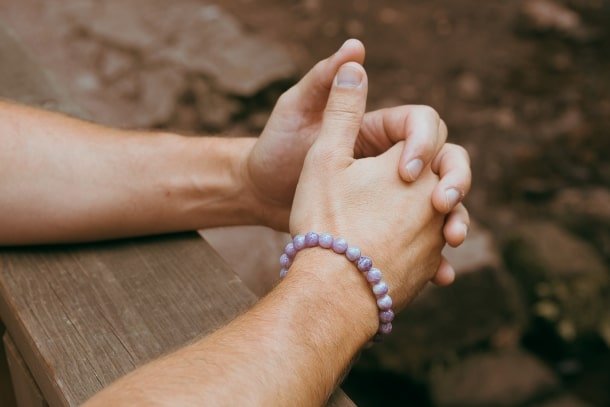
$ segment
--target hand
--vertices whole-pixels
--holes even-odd
[[[422,169],[417,182],[405,184],[395,169],[401,157],[405,142],[399,142],[377,157],[354,159],[354,148],[364,114],[367,89],[367,80],[365,71],[358,63],[350,62],[341,67],[329,96],[319,135],[307,155],[294,199],[290,220],[290,231],[294,234],[310,231],[328,232],[345,238],[372,258],[376,266],[382,270],[391,289],[391,294],[398,310],[410,301],[424,284],[433,277],[439,265],[440,253],[444,243],[442,232],[444,215],[436,210],[430,202],[439,180],[428,165]]]
[[[339,67],[349,61],[362,63],[364,59],[364,46],[357,40],[348,40],[335,55],[319,63],[297,84],[281,96],[263,132],[248,157],[245,170],[247,182],[266,210],[264,216],[269,226],[286,231],[290,208],[305,156],[314,142],[321,128],[323,114],[333,79]],[[431,163],[433,171],[441,176],[441,181],[437,186],[433,195],[433,203],[436,209],[444,213],[449,213],[444,230],[447,242],[453,246],[461,245],[466,235],[469,223],[468,212],[460,202],[469,191],[471,178],[468,155],[463,148],[452,144],[444,144],[447,136],[446,126],[433,109],[425,106],[401,106],[365,114],[355,148],[355,157],[369,157],[379,155],[401,140],[406,140],[398,167],[400,176],[408,183],[417,178],[420,164],[414,161],[420,160],[422,168]],[[444,260],[433,282],[445,286],[453,281],[454,273],[450,265]],[[445,191],[450,189],[458,192],[450,192],[450,197],[457,197],[457,201],[448,199]]]

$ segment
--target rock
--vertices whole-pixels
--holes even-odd
[[[549,393],[557,388],[559,384],[558,380],[550,369],[532,355],[520,350],[510,350],[497,353],[485,353],[472,355],[455,365],[444,369],[435,369],[431,375],[431,396],[436,405],[440,407],[513,406],[523,404],[535,398]]]
[[[296,71],[296,67],[286,50],[275,44],[243,31],[238,21],[217,6],[207,5],[193,10],[184,21],[184,14],[175,25],[181,27],[175,35],[173,46],[162,49],[157,56],[177,63],[192,71],[211,77],[220,89],[229,93],[241,96],[251,96],[275,81],[292,78]]]
[[[268,228],[257,226],[239,226],[241,227],[219,228],[201,230],[200,234],[204,237],[239,276],[244,283],[256,294],[261,297],[268,293],[279,280],[279,268],[278,259],[290,237],[287,233],[278,232]],[[255,246],[256,250],[247,250]]]
[[[489,232],[482,230],[475,225],[472,229],[468,238],[461,248],[446,250],[445,254],[457,270],[458,277],[452,286],[441,288],[430,286],[425,289],[406,310],[395,318],[393,334],[385,340],[383,346],[375,347],[363,355],[362,362],[364,367],[368,364],[392,371],[394,373],[421,376],[431,362],[449,359],[457,352],[487,340],[494,336],[504,336],[497,342],[512,342],[519,337],[525,322],[525,307],[522,299],[511,276],[500,268],[498,251]]]
[[[526,293],[537,314],[554,322],[558,334],[564,339],[569,341],[575,339],[581,334],[599,332],[601,322],[610,306],[610,298],[607,294],[610,276],[599,254],[586,242],[551,222],[536,221],[517,226],[510,232],[505,251],[506,262]]]
[[[167,66],[149,67],[137,72],[134,71],[122,76],[102,90],[94,89],[89,94],[91,98],[88,104],[89,111],[95,112],[94,119],[98,122],[114,126],[128,128],[149,128],[154,126],[163,125],[170,121],[175,110],[178,98],[184,90],[184,73],[175,68]]]
[[[321,5],[321,0],[304,0],[302,6],[309,14],[313,14],[314,15],[319,12]]]
[[[598,254],[584,241],[551,222],[543,221],[533,221],[516,227],[510,234],[510,241],[513,245],[515,257],[510,258],[511,262],[523,268],[522,272],[528,272],[532,280],[566,279],[588,277],[600,282],[605,281],[606,269]]]
[[[514,129],[517,123],[517,119],[515,114],[513,110],[509,108],[500,108],[493,111],[492,116],[493,123],[501,129],[506,130]]]
[[[400,12],[393,8],[389,7],[383,7],[379,12],[377,16],[377,20],[382,24],[390,25],[396,23],[400,21],[402,17]]]
[[[579,399],[572,395],[564,394],[559,396],[551,398],[551,399],[544,402],[538,404],[534,404],[534,407],[592,407],[591,405]]]
[[[166,123],[170,119],[180,95],[184,90],[185,84],[185,76],[183,72],[175,68],[168,66],[161,66],[144,70],[140,74],[140,92],[138,106],[138,115],[141,117],[133,123],[141,122],[140,126],[149,126]]]
[[[183,134],[188,134],[200,128],[200,118],[196,108],[193,103],[178,102],[171,119],[167,124],[167,128],[173,130],[177,131]]]
[[[78,27],[94,36],[121,48],[134,50],[141,54],[145,62],[160,61],[177,64],[189,71],[210,77],[223,91],[242,96],[251,96],[275,81],[292,78],[296,71],[296,67],[286,50],[276,44],[245,32],[237,20],[216,5],[204,4],[195,0],[183,0],[178,7],[168,7],[164,0],[110,0],[102,2],[88,0],[75,3],[67,12]]]
[[[134,57],[130,53],[109,47],[107,47],[101,54],[98,67],[99,74],[105,81],[112,81],[125,73],[134,67],[135,63]]]
[[[575,38],[583,38],[586,34],[579,14],[563,5],[551,0],[528,0],[523,2],[522,13],[526,21],[527,27],[532,30],[540,32],[556,31]]]
[[[263,130],[267,123],[270,117],[270,112],[266,111],[261,111],[257,112],[250,114],[247,120],[248,129],[254,132],[259,133]]]
[[[65,10],[67,16],[81,29],[110,43],[117,45],[121,48],[142,51],[154,48],[162,43],[166,32],[159,26],[163,23],[161,10],[164,1],[154,0],[111,0],[100,2],[93,0],[82,0],[77,2],[72,2]],[[164,9],[169,9],[166,4]]]
[[[475,272],[488,268],[496,269],[500,267],[501,262],[499,253],[492,235],[489,231],[484,229],[476,223],[472,222],[468,236],[464,243],[458,248],[453,248],[448,246],[443,250],[443,254],[452,265],[459,277],[465,273]]]
[[[354,19],[349,19],[345,24],[345,31],[349,37],[362,37],[364,33],[365,29],[364,25],[360,20]]]
[[[242,106],[239,101],[213,89],[202,78],[197,78],[192,82],[191,86],[196,98],[196,107],[202,125],[210,130],[217,131],[225,129],[229,126],[234,115],[240,111]]]
[[[563,222],[569,225],[574,224],[596,224],[610,229],[610,190],[605,188],[594,187],[588,188],[572,188],[559,191],[551,203],[551,212]]]
[[[466,100],[474,100],[480,96],[482,87],[479,78],[474,74],[470,72],[465,72],[457,78],[457,82],[456,83],[458,91],[461,97]]]

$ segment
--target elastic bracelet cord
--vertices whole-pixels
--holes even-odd
[[[371,286],[379,311],[379,326],[378,331],[373,340],[377,342],[381,339],[381,335],[386,335],[392,332],[392,323],[395,314],[392,309],[392,300],[388,293],[389,288],[386,282],[382,278],[382,274],[380,270],[374,267],[371,258],[361,255],[361,251],[358,247],[349,245],[345,239],[341,238],[333,238],[333,236],[327,233],[319,234],[315,232],[309,232],[305,235],[299,234],[293,237],[292,241],[285,246],[284,252],[280,258],[281,271],[280,272],[280,279],[286,276],[291,265],[298,252],[307,248],[320,247],[324,249],[330,249],[337,254],[343,255],[361,271]]]

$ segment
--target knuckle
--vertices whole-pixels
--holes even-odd
[[[348,103],[335,101],[332,105],[327,106],[325,113],[326,119],[334,121],[343,122],[347,122],[351,123],[360,121],[361,114]]]

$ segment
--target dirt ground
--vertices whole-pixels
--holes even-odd
[[[214,2],[236,17],[246,30],[284,48],[302,75],[317,61],[333,53],[344,40],[352,36],[363,40],[367,50],[366,64],[370,85],[369,110],[401,104],[429,104],[438,110],[450,129],[450,141],[465,146],[471,155],[474,178],[473,189],[466,202],[474,219],[494,235],[508,269],[514,269],[506,231],[515,225],[544,220],[567,230],[572,238],[587,246],[605,267],[606,279],[610,276],[610,15],[610,0],[523,1],[359,0],[226,0]],[[519,346],[534,354],[560,378],[559,395],[575,395],[581,402],[561,405],[610,405],[610,339],[601,339],[607,332],[587,334],[574,341],[555,335],[545,319],[534,313],[517,340]],[[88,33],[62,37],[64,26],[25,28],[43,7],[48,15],[63,4],[30,0],[0,5],[0,18],[7,18],[45,65],[85,104],[93,102],[82,89],[89,81],[71,81],[83,72],[94,71],[99,59],[84,56],[115,47],[104,40],[91,39]],[[179,129],[195,132],[214,131],[256,134],[263,125],[277,95],[295,79],[278,81],[250,96],[221,96],[220,117],[211,122],[192,119],[193,95],[188,92],[171,96],[178,106],[168,108],[167,119],[150,121],[150,127]],[[369,367],[353,370],[344,387],[359,405],[437,405],[425,379],[397,375],[378,365],[374,370]],[[101,99],[89,106],[111,114],[112,104]],[[96,95],[113,98],[117,88],[101,88]],[[42,40],[45,29],[57,41],[52,49]],[[61,46],[75,52],[73,61],[62,57]],[[529,400],[525,405],[560,405]],[[598,299],[601,304],[610,304],[607,297]],[[121,46],[120,53],[136,52]],[[537,238],[543,241],[554,236],[541,235]],[[574,258],[585,255],[574,251]],[[374,386],[376,391],[362,390]]]

